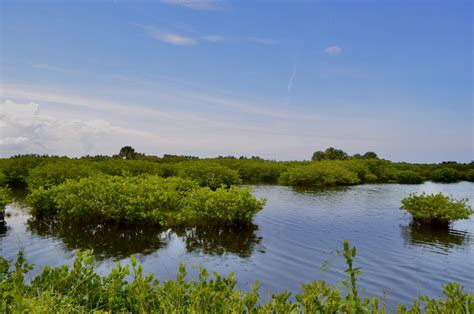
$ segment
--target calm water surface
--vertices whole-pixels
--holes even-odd
[[[453,224],[449,230],[440,230],[412,225],[410,217],[399,209],[400,200],[412,192],[443,192],[456,198],[470,198],[470,205],[474,207],[474,183],[461,182],[456,184],[388,185],[366,185],[344,188],[307,191],[278,186],[254,186],[256,196],[267,198],[267,206],[256,216],[253,227],[242,229],[192,229],[160,230],[156,228],[122,228],[110,226],[60,225],[31,220],[19,202],[6,207],[9,214],[4,225],[0,224],[0,256],[14,258],[19,248],[24,248],[28,260],[36,265],[34,272],[39,272],[44,265],[59,265],[73,262],[75,249],[94,249],[98,271],[105,273],[118,261],[127,262],[132,254],[138,257],[146,271],[154,273],[160,280],[174,278],[180,262],[186,262],[190,276],[196,276],[198,265],[225,275],[235,271],[240,289],[250,289],[257,278],[260,282],[263,296],[283,290],[299,292],[300,283],[322,278],[333,284],[344,279],[344,261],[336,252],[346,238],[359,249],[355,265],[363,269],[361,285],[369,295],[386,296],[387,304],[410,303],[414,296],[425,294],[435,296],[441,294],[441,284],[453,281],[460,281],[470,292],[474,294],[474,219],[459,221]]]

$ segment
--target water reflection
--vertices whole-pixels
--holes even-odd
[[[249,257],[257,246],[261,252],[263,250],[260,245],[262,238],[257,236],[258,226],[253,224],[249,226],[239,227],[202,227],[181,231],[182,232],[177,231],[177,234],[183,236],[186,246],[188,252],[201,252],[205,254],[222,255],[226,253],[232,253],[242,257]]]
[[[135,254],[149,255],[168,245],[171,239],[178,237],[184,242],[188,252],[201,252],[207,254],[221,255],[227,253],[235,254],[241,257],[247,257],[251,255],[256,246],[260,244],[261,238],[257,236],[258,226],[254,225],[242,228],[204,227],[195,228],[165,229],[157,227],[144,227],[112,225],[108,224],[90,225],[82,225],[53,221],[33,219],[28,219],[27,227],[29,231],[42,237],[51,237],[60,239],[68,250],[83,249],[93,249],[97,260],[111,259],[122,259]]]
[[[0,236],[5,235],[7,231],[7,229],[8,229],[5,221],[1,220],[0,221]]]
[[[400,226],[402,236],[407,244],[417,246],[415,245],[433,246],[445,252],[449,252],[450,249],[461,246],[467,246],[470,241],[470,235],[468,232],[455,230],[447,226],[446,227],[427,224],[421,224],[413,221],[408,225],[404,226]]]

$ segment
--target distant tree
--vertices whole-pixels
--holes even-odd
[[[376,153],[374,152],[369,152],[371,151],[367,152],[363,155],[363,159],[378,159],[378,157]]]
[[[313,153],[312,160],[315,161],[320,161],[325,159],[325,153],[321,151],[317,151]]]
[[[326,161],[327,160],[345,160],[349,157],[347,153],[342,150],[333,148],[334,147],[330,147],[328,148],[327,148],[325,152],[324,151]]]
[[[359,154],[355,154],[350,158],[355,159],[363,159],[363,156]]]
[[[136,150],[130,146],[125,146],[120,149],[119,156],[123,158],[128,160],[135,159],[137,155],[138,154],[134,151]]]

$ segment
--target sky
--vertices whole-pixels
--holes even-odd
[[[272,1],[159,0],[155,1],[126,0],[80,1],[45,0],[41,1],[0,0],[0,157],[29,153],[76,156],[118,153],[122,146],[130,145],[140,152],[153,155],[182,154],[204,157],[254,155],[277,160],[309,160],[313,152],[332,146],[352,154],[375,150],[380,157],[396,161],[435,162],[450,160],[469,162],[474,158],[473,71],[473,1],[450,0],[378,1],[367,0],[327,1],[280,0]]]

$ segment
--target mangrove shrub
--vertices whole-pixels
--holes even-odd
[[[467,203],[467,199],[456,200],[441,193],[431,194],[423,193],[419,195],[415,194],[411,194],[406,198],[401,201],[402,205],[401,209],[403,209],[410,213],[415,221],[433,223],[446,224],[453,221],[463,219],[468,219],[474,212]]]
[[[31,205],[33,214],[38,217],[45,216],[55,216],[62,220],[76,220],[100,222],[104,221],[169,226],[191,223],[195,224],[204,223],[213,224],[250,223],[255,213],[262,209],[265,201],[255,199],[249,189],[243,189],[235,188],[231,189],[219,188],[215,191],[201,187],[194,181],[176,177],[164,178],[157,176],[140,176],[124,177],[99,174],[77,180],[69,180],[59,185],[46,189],[42,187],[32,191],[26,201]]]

